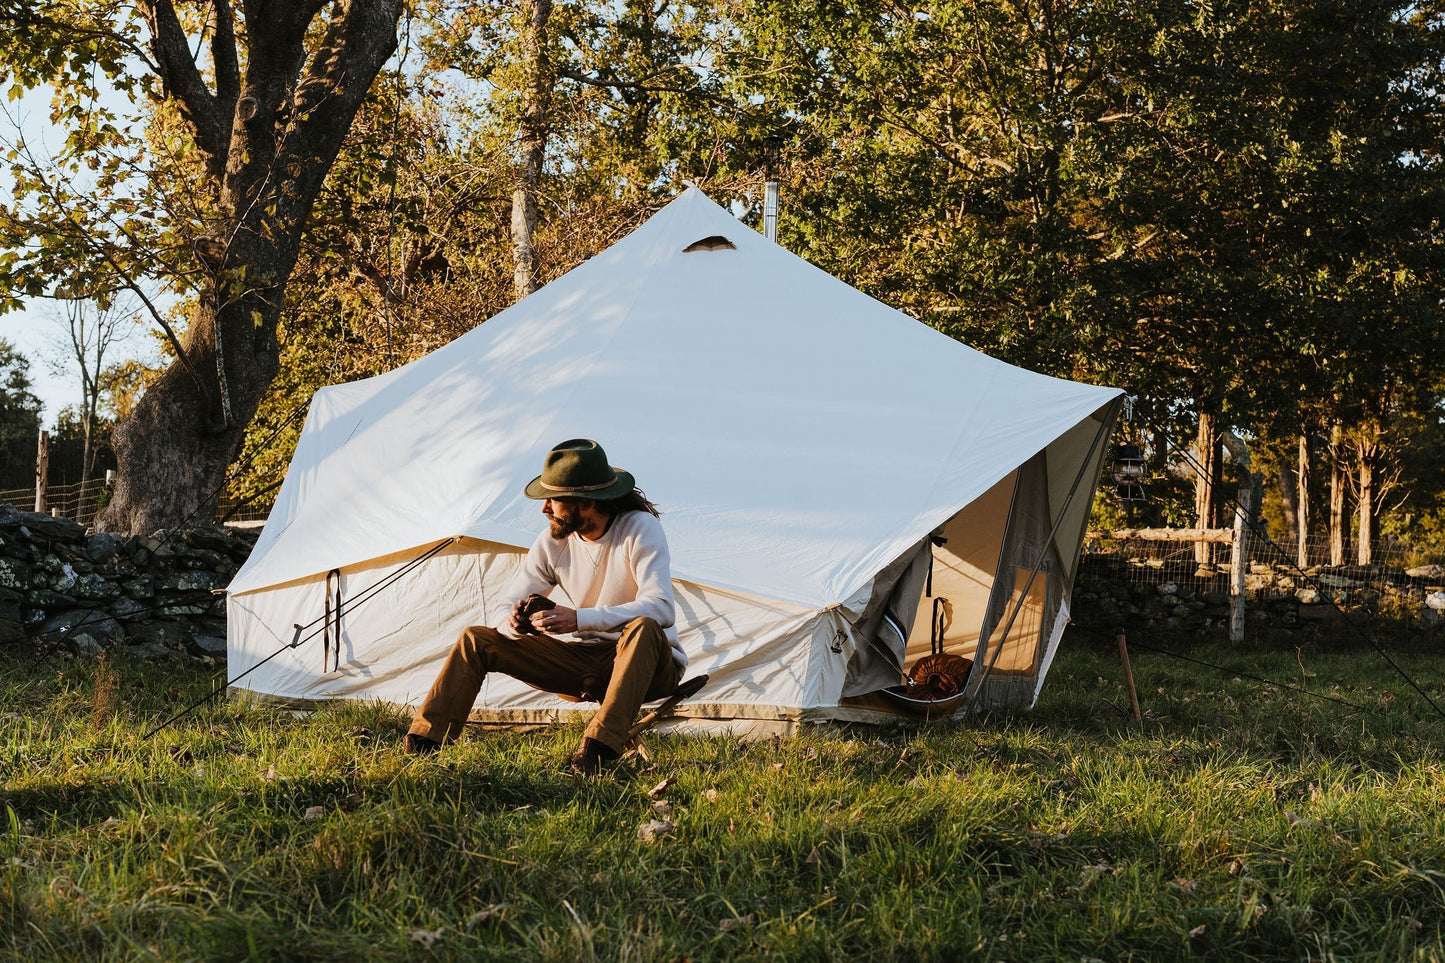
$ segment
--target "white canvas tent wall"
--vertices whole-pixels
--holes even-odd
[[[272,513],[251,557],[229,588],[228,667],[240,690],[291,702],[360,697],[413,705],[424,695],[448,646],[464,626],[503,620],[505,587],[544,520],[521,492],[551,444],[570,437],[595,437],[661,507],[672,551],[681,636],[694,672],[711,673],[711,683],[688,707],[688,716],[743,724],[887,716],[869,692],[899,680],[879,652],[883,608],[910,624],[932,556],[934,593],[948,599],[943,616],[949,649],[967,654],[984,638],[994,672],[972,677],[980,703],[1033,704],[1063,627],[1078,549],[1119,391],[1049,378],[990,359],[832,278],[746,227],[695,189],[689,189],[630,236],[444,348],[383,376],[318,391]],[[496,676],[478,698],[478,718],[515,722],[550,721],[580,708]],[[320,637],[273,656],[325,610],[327,573],[335,570],[344,599],[339,666],[324,672]],[[363,591],[452,536],[458,540],[362,603]],[[909,663],[928,647],[929,617],[920,616],[903,658]],[[1006,639],[997,636],[1036,565],[1040,568]],[[729,241],[689,251],[694,242],[714,236]]]

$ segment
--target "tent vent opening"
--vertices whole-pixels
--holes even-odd
[[[712,235],[693,242],[683,249],[683,253],[691,253],[696,251],[735,250],[737,246],[723,235]]]

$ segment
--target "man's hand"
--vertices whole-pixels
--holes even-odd
[[[575,610],[560,606],[534,614],[531,618],[531,627],[528,631],[538,631],[547,635],[555,635],[571,633],[577,629],[577,618]]]

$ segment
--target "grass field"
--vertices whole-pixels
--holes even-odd
[[[384,706],[345,705],[304,718],[231,702],[209,706],[148,741],[144,731],[211,685],[215,674],[199,667],[71,661],[0,652],[0,954],[17,959],[211,959],[820,960],[1445,959],[1445,723],[1372,653],[1191,651],[1205,659],[1365,706],[1365,712],[1155,655],[1135,653],[1135,671],[1150,721],[1130,722],[1116,652],[1068,642],[1036,711],[910,731],[825,727],[784,742],[651,736],[652,759],[588,784],[559,773],[578,730],[483,735],[421,762],[399,753],[404,716]],[[1395,657],[1440,702],[1440,656],[1419,651]]]

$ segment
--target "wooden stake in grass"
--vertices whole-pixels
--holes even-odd
[[[1116,639],[1124,671],[1126,683],[1131,702],[1134,719],[1142,722],[1142,715],[1127,649],[1125,633],[1122,627],[1116,630]]]
[[[118,703],[119,683],[119,675],[111,664],[104,659],[99,659],[96,666],[95,687],[92,697],[90,720],[91,730],[97,732],[104,729],[114,715]]]

